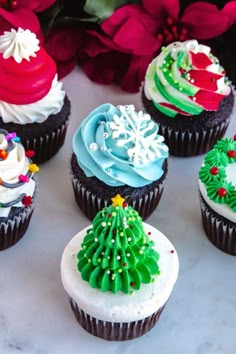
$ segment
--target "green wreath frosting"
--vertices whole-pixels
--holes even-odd
[[[236,212],[236,188],[231,182],[227,180],[226,166],[230,164],[236,163],[236,134],[233,139],[222,139],[217,142],[212,150],[206,154],[203,165],[199,172],[199,178],[206,188],[207,196],[216,203],[221,204],[227,204],[232,210]]]
[[[89,282],[91,288],[99,288],[102,292],[111,291],[116,294],[119,290],[125,293],[132,293],[133,289],[138,290],[142,283],[150,283],[154,280],[153,275],[160,274],[158,263],[159,255],[153,248],[154,242],[149,239],[150,232],[146,233],[143,227],[141,218],[136,211],[125,203],[123,198],[118,195],[113,199],[113,205],[103,209],[97,214],[92,223],[92,227],[88,229],[85,237],[81,246],[82,248],[77,255],[78,261],[78,269],[81,273],[82,279]]]

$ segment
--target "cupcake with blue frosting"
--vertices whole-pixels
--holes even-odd
[[[163,190],[163,183],[166,177],[167,169],[168,148],[162,136],[158,134],[158,126],[151,118],[149,114],[136,111],[134,105],[116,106],[106,103],[93,110],[81,123],[73,138],[73,152],[71,162],[71,178],[76,202],[85,215],[92,221],[98,211],[109,204],[111,197],[117,194],[121,194],[133,208],[137,210],[144,220],[152,213],[159,203]]]

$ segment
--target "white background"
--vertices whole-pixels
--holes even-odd
[[[130,95],[115,87],[97,85],[90,82],[77,67],[71,74],[64,79],[64,87],[72,103],[72,112],[65,144],[54,158],[42,165],[38,175],[40,186],[35,210],[27,233],[20,242],[13,247],[0,253],[0,354],[16,353],[33,354],[203,354],[236,354],[236,257],[225,254],[213,246],[206,237],[202,229],[198,193],[198,171],[204,156],[189,158],[169,158],[169,170],[159,207],[147,221],[166,235],[174,245],[178,252],[180,263],[180,273],[174,290],[158,323],[151,332],[135,340],[126,342],[107,342],[92,336],[83,330],[75,319],[60,280],[60,259],[65,246],[74,235],[90,223],[80,211],[75,202],[69,175],[69,168],[72,149],[71,143],[73,134],[82,120],[93,109],[102,103],[109,102],[113,104],[134,104],[138,110],[142,108],[139,94]],[[236,116],[235,113],[225,136],[232,137],[236,132]]]

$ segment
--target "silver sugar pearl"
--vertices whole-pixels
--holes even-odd
[[[92,151],[94,151],[98,150],[98,144],[96,143],[92,143],[89,145],[89,149]]]

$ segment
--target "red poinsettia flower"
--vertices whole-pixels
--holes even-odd
[[[79,57],[82,67],[90,79],[99,83],[110,84],[113,82],[120,84],[121,88],[130,92],[137,92],[145,74],[148,65],[158,52],[162,46],[178,40],[183,41],[189,39],[193,39],[204,40],[216,37],[225,32],[236,20],[236,1],[229,1],[220,11],[215,5],[201,1],[189,5],[180,17],[179,0],[161,0],[157,1],[149,0],[143,0],[141,5],[136,4],[123,6],[115,11],[112,16],[102,23],[100,32],[92,30],[85,31],[84,36],[84,44],[79,52]]]
[[[43,36],[38,18],[34,12],[40,12],[44,10],[53,4],[57,0],[2,0],[0,3],[0,35],[5,31],[9,31],[12,27],[16,29],[20,27],[24,29],[29,29],[36,34],[39,39],[42,40]]]

